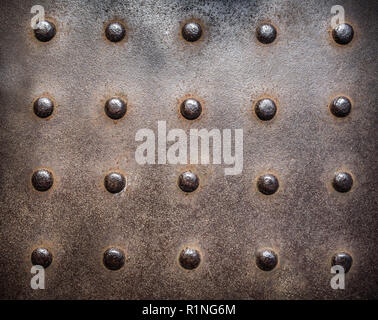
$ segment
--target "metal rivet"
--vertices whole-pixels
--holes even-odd
[[[334,255],[332,259],[332,266],[339,265],[343,267],[344,268],[344,272],[346,273],[350,270],[353,261],[351,256],[348,253],[342,252]]]
[[[196,99],[189,98],[182,102],[180,109],[181,114],[187,119],[189,120],[193,120],[199,117],[202,111],[202,107],[199,101],[195,100]]]
[[[105,176],[104,183],[106,189],[111,193],[118,193],[122,191],[125,187],[126,183],[126,181],[125,177],[121,174],[116,172],[112,172]]]
[[[340,24],[335,27],[332,32],[333,39],[334,39],[336,43],[343,45],[347,44],[352,40],[354,35],[354,31],[351,25],[344,23],[342,24]]]
[[[331,102],[330,109],[333,115],[334,115],[337,117],[345,117],[350,113],[352,105],[349,99],[343,96],[341,96],[336,98]]]
[[[198,267],[201,261],[201,257],[199,251],[195,249],[189,248],[185,248],[187,249],[182,250],[180,254],[179,259],[180,265],[184,268],[188,270],[192,270]]]
[[[278,258],[275,252],[271,250],[267,249],[265,249],[257,252],[256,257],[256,264],[261,270],[265,271],[269,271],[273,270],[276,266],[278,262]]]
[[[270,174],[267,174],[260,176],[257,183],[257,186],[260,192],[266,195],[271,195],[275,193],[278,189],[279,188],[279,184],[278,180],[274,175]]]
[[[105,32],[107,39],[111,41],[112,42],[118,42],[122,40],[125,37],[126,33],[125,27],[120,23],[118,22],[113,22],[108,25]]]
[[[50,116],[53,112],[54,108],[54,105],[52,100],[46,97],[40,97],[35,101],[33,106],[34,112],[38,117],[42,118],[46,118]]]
[[[332,183],[335,190],[342,193],[350,191],[352,187],[353,183],[353,179],[352,177],[349,173],[345,172],[337,172],[335,175]]]
[[[34,172],[32,176],[32,184],[36,190],[41,191],[46,191],[52,187],[53,183],[53,177],[51,172],[45,169],[41,169]]]
[[[122,118],[125,114],[127,109],[126,103],[122,100],[119,98],[113,97],[106,101],[105,106],[105,111],[108,117],[115,120]]]
[[[178,184],[181,190],[182,190],[185,192],[192,192],[196,190],[198,188],[199,184],[199,180],[196,174],[195,174],[190,171],[185,171],[187,172],[183,172],[179,177]]]
[[[34,250],[31,255],[31,261],[33,265],[39,265],[45,268],[47,268],[52,262],[52,255],[47,249],[43,248],[38,248]]]
[[[55,26],[52,22],[48,21],[41,21],[36,25],[36,29],[34,29],[34,32],[35,36],[39,41],[44,42],[50,41],[55,35],[56,34],[56,30]]]
[[[256,36],[259,41],[264,44],[269,44],[273,42],[276,38],[277,34],[277,32],[274,26],[270,24],[261,24],[256,30]]]
[[[125,257],[124,253],[121,249],[115,248],[108,248],[104,253],[103,259],[103,263],[107,269],[112,270],[118,270],[123,267],[123,266],[125,262]]]
[[[255,106],[255,112],[259,119],[265,121],[271,120],[275,115],[276,113],[276,105],[273,100],[269,99],[270,98],[265,98],[258,101]]]
[[[192,22],[185,24],[182,29],[182,35],[184,39],[190,42],[193,42],[199,40],[202,34],[202,30],[201,26],[198,23]]]

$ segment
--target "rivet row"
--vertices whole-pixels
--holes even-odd
[[[127,101],[119,97],[112,97],[106,101],[104,108],[105,114],[110,118],[114,120],[118,120],[124,117],[127,111]],[[267,121],[272,120],[276,114],[277,110],[276,102],[269,98],[262,98],[256,102],[253,108],[256,115],[260,120]],[[200,102],[193,98],[187,98],[180,105],[180,114],[188,120],[195,120],[202,114],[202,106]],[[351,112],[352,104],[348,97],[343,96],[339,96],[333,99],[329,105],[329,109],[334,116],[341,118],[346,117]],[[46,118],[52,115],[54,110],[54,102],[48,96],[43,96],[36,99],[33,104],[34,114],[41,118]]]
[[[54,180],[53,175],[48,169],[40,169],[33,172],[31,180],[33,187],[38,191],[44,192],[50,189],[53,185]],[[275,175],[267,173],[259,177],[257,181],[257,187],[260,192],[265,195],[271,195],[277,192],[279,185],[279,181]],[[122,191],[126,185],[126,180],[123,174],[116,172],[111,172],[104,177],[104,185],[107,191],[114,194]],[[200,186],[200,181],[197,175],[191,171],[185,171],[178,176],[178,185],[181,190],[187,193],[195,191]],[[337,192],[344,193],[350,191],[353,185],[353,179],[351,174],[347,172],[336,172],[332,181],[332,185]]]
[[[354,34],[353,27],[349,24],[343,23],[336,26],[332,31],[332,36],[335,42],[341,45],[346,45],[352,41]],[[53,22],[46,20],[39,22],[34,30],[35,37],[40,41],[45,42],[49,41],[56,35],[56,28]],[[277,32],[276,27],[269,23],[265,23],[256,28],[256,39],[263,44],[270,44],[274,42],[277,36]],[[120,42],[126,37],[126,27],[120,22],[110,22],[105,29],[105,35],[108,40],[112,42]],[[195,42],[199,40],[203,33],[201,25],[196,22],[192,21],[185,24],[182,28],[182,32],[181,32],[183,39],[189,42]]]
[[[125,264],[126,259],[125,252],[121,249],[116,247],[112,247],[105,250],[103,254],[103,264],[107,269],[115,271],[121,269]],[[270,249],[258,249],[255,254],[255,263],[258,268],[263,271],[271,271],[277,267],[279,261],[277,253]],[[199,267],[201,263],[202,255],[198,249],[190,247],[186,247],[179,253],[178,260],[181,267],[187,270],[193,270]],[[31,255],[31,261],[33,265],[40,265],[45,268],[49,267],[53,261],[53,257],[50,251],[45,248],[36,248]],[[346,274],[350,270],[353,260],[350,254],[343,252],[338,252],[331,259],[331,266],[339,265],[343,267]]]

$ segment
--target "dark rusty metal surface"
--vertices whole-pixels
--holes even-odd
[[[2,0],[0,4],[0,74],[0,137],[1,141],[0,182],[0,297],[4,299],[93,299],[97,298],[136,299],[313,299],[378,298],[377,258],[377,89],[377,1],[337,1],[345,8],[346,20],[354,29],[353,40],[341,46],[333,40],[330,10],[335,1],[181,1],[157,0],[135,1],[37,1],[46,9],[46,18],[56,26],[56,35],[48,42],[38,42],[30,25],[32,0]],[[223,165],[139,165],[135,160],[135,134],[141,128],[157,129],[157,120],[165,120],[168,128],[244,129],[244,166],[241,175],[225,176]],[[33,290],[30,286],[31,253],[37,248],[45,248],[53,257],[46,271],[46,290]],[[330,286],[332,258],[339,253],[348,253],[354,261],[346,277],[346,290],[333,290]],[[103,107],[112,96],[127,101],[127,114],[119,120],[109,119]],[[276,104],[276,115],[269,121],[259,121],[253,106],[262,98],[272,98]],[[200,118],[189,121],[180,114],[181,101],[192,96],[201,103],[202,111]],[[50,170],[54,179],[51,188],[44,192],[34,190],[31,175],[38,169]],[[266,272],[256,266],[256,253],[263,248],[273,251],[278,261],[273,270]],[[278,191],[268,196],[258,192],[257,179],[268,172],[279,180]],[[124,191],[115,194],[106,191],[104,177],[112,171],[126,176]],[[46,96],[54,100],[54,112],[47,118],[38,118],[33,111],[34,100]],[[338,118],[330,112],[330,103],[339,96],[350,98],[352,109],[346,117]],[[349,192],[339,193],[331,186],[336,172],[350,172],[354,184]],[[200,182],[195,192],[185,193],[178,186],[179,175],[187,171],[195,172]],[[188,270],[179,265],[180,253],[188,247],[201,257],[196,269]],[[104,32],[111,22],[119,22],[125,27],[126,35],[120,42],[109,42]],[[273,43],[263,44],[256,38],[257,27],[268,22],[277,29]],[[184,41],[182,29],[187,22],[197,22],[203,31],[198,41]],[[104,266],[105,250],[115,247],[124,257],[110,257],[110,264],[123,264],[118,271],[109,270]]]

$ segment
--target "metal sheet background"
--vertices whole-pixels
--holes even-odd
[[[329,33],[332,1],[79,1],[38,1],[57,25],[56,37],[46,44],[35,41],[30,25],[32,1],[1,1],[0,92],[1,159],[0,164],[1,233],[0,238],[0,297],[22,299],[71,298],[176,299],[262,299],[377,298],[377,157],[376,110],[377,48],[377,1],[337,1],[345,7],[346,19],[355,28],[355,39],[345,47],[334,45]],[[223,165],[189,166],[200,175],[201,186],[194,194],[183,195],[176,183],[178,175],[186,166],[162,165],[140,166],[134,160],[136,130],[144,127],[156,130],[158,120],[167,120],[167,128],[242,128],[244,132],[244,169],[241,175],[224,177]],[[46,290],[30,289],[30,253],[37,246],[47,246],[53,253],[54,261],[46,271]],[[330,258],[340,250],[350,252],[354,260],[352,270],[346,275],[346,290],[331,290]],[[204,111],[199,121],[185,121],[177,112],[178,99],[192,93],[203,100]],[[252,113],[252,103],[262,95],[270,95],[278,101],[278,114],[270,123],[260,123]],[[129,107],[126,117],[116,124],[104,115],[103,105],[106,98],[117,93],[127,96]],[[200,267],[192,272],[185,271],[176,263],[179,250],[188,243],[199,247],[204,258]],[[45,193],[34,192],[30,184],[31,173],[38,167],[50,167],[56,177],[53,189]],[[54,98],[57,106],[52,119],[42,120],[34,116],[31,108],[32,100],[46,91]],[[279,255],[279,266],[271,272],[259,271],[254,264],[254,251],[261,247],[273,247]],[[108,193],[103,188],[104,174],[112,169],[119,169],[128,176],[127,191],[115,196]],[[102,253],[108,246],[121,246],[127,254],[125,267],[116,273],[102,266]],[[259,195],[254,183],[259,174],[270,170],[276,172],[280,180],[279,193],[269,197]],[[103,38],[104,25],[113,18],[125,21],[128,40],[120,44],[111,44]],[[204,27],[203,40],[189,45],[180,38],[180,24],[191,18],[199,19]],[[327,111],[330,99],[343,93],[353,100],[352,114],[344,119],[336,119]],[[341,195],[330,187],[333,172],[345,168],[354,174],[354,186],[351,192]],[[274,45],[262,46],[255,40],[254,29],[263,20],[276,24],[279,33]]]

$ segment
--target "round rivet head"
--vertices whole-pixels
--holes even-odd
[[[256,36],[259,41],[264,44],[269,44],[273,42],[276,38],[277,34],[277,32],[274,26],[270,24],[261,24],[256,30]]]
[[[178,184],[181,190],[185,192],[192,192],[196,190],[198,188],[199,184],[199,180],[196,174],[195,174],[190,171],[185,171],[187,172],[183,172],[179,177]]]
[[[345,23],[337,25],[334,29],[333,28],[332,34],[334,41],[339,44],[343,45],[348,44],[352,40],[354,35],[354,31],[351,25]]]
[[[46,21],[40,21],[36,26],[36,28],[34,30],[35,37],[40,41],[42,42],[46,42],[51,40],[55,35],[56,34],[56,30],[55,26],[52,22]]]
[[[46,191],[52,187],[53,183],[53,177],[51,172],[47,170],[43,169],[34,172],[32,176],[32,184],[36,190],[41,191]]]
[[[350,270],[353,261],[351,256],[347,253],[342,252],[334,255],[332,259],[332,266],[339,265],[343,267],[344,268],[344,272],[346,273]]]
[[[201,261],[201,257],[199,251],[195,249],[189,248],[185,248],[187,249],[182,250],[180,254],[179,259],[180,265],[184,268],[188,270],[192,270],[198,267]]]
[[[332,183],[335,190],[342,193],[350,191],[352,187],[353,183],[353,179],[352,177],[349,173],[345,172],[337,172],[335,175]]]
[[[53,112],[54,108],[54,104],[53,104],[52,100],[46,97],[40,97],[35,101],[33,106],[34,112],[38,117],[42,118],[46,118],[50,116]]]
[[[185,24],[182,29],[182,35],[184,39],[190,42],[194,42],[200,39],[200,38],[202,34],[202,30],[201,26],[198,23],[192,22]]]
[[[118,193],[122,191],[125,187],[126,183],[126,181],[125,177],[121,174],[116,172],[112,172],[105,176],[104,183],[106,189],[111,193]]]
[[[121,249],[115,248],[109,248],[104,252],[103,261],[104,266],[110,270],[118,270],[123,267],[123,266],[125,262],[125,257],[124,253]]]
[[[122,40],[125,36],[126,35],[126,31],[124,27],[121,23],[117,22],[113,22],[108,25],[105,32],[107,39],[112,42],[118,42]]]
[[[52,262],[52,255],[47,249],[43,248],[38,248],[34,250],[31,255],[31,261],[33,265],[39,265],[43,267],[43,268],[47,268]]]
[[[336,98],[331,102],[330,109],[333,115],[334,115],[337,117],[345,117],[350,113],[351,109],[352,106],[350,101],[348,98],[341,96]]]
[[[121,99],[114,97],[106,101],[105,106],[105,112],[109,118],[116,120],[122,118],[126,113],[127,107],[125,102]]]
[[[183,116],[187,119],[189,120],[193,120],[199,117],[202,111],[202,107],[200,103],[196,100],[191,98],[184,101],[183,101],[180,107],[180,111]]]
[[[266,98],[265,98],[258,101],[255,106],[255,112],[259,119],[265,121],[271,120],[275,115],[277,110],[276,105],[273,100]]]
[[[275,193],[278,189],[279,188],[279,184],[278,180],[274,175],[270,174],[266,174],[261,176],[260,176],[257,182],[257,186],[259,191],[264,194],[267,195],[271,195]]]
[[[266,250],[261,250],[257,252],[256,257],[256,264],[261,270],[265,271],[269,271],[273,270],[276,266],[278,262],[278,258],[274,251],[265,249]]]

